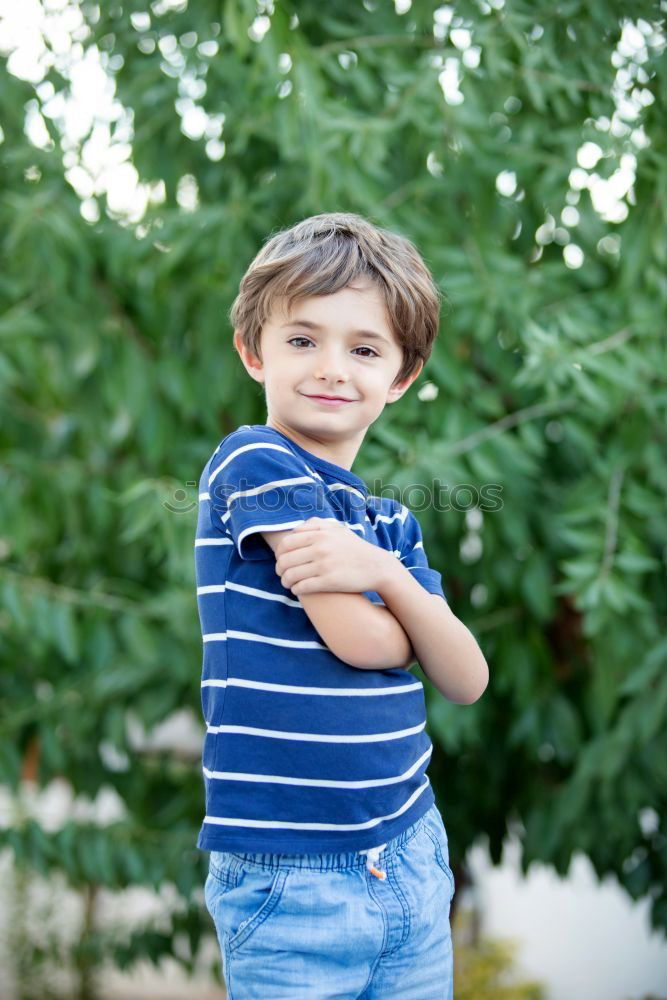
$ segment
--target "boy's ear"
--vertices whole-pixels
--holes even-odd
[[[386,403],[390,404],[397,401],[403,395],[416,379],[420,373],[423,367],[423,361],[420,360],[415,370],[409,375],[399,382],[395,382],[389,390]]]
[[[247,348],[243,340],[241,330],[235,330],[233,340],[234,347],[239,355],[244,366],[249,375],[258,382],[263,384],[264,378],[262,361]]]

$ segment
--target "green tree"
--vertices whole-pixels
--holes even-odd
[[[227,313],[246,265],[269,233],[317,211],[354,210],[415,240],[446,297],[439,342],[415,388],[370,428],[356,468],[369,482],[443,489],[442,500],[416,512],[455,613],[476,633],[490,664],[490,687],[473,707],[451,705],[427,686],[429,730],[436,749],[430,771],[448,830],[458,889],[465,885],[465,850],[483,830],[496,863],[509,827],[521,832],[524,871],[536,859],[565,874],[574,851],[586,853],[600,877],[612,873],[634,899],[650,897],[653,926],[667,928],[665,584],[667,199],[664,44],[658,4],[614,2],[471,0],[449,7],[427,2],[244,0],[139,3],[134,0],[46,12],[42,70],[29,76],[6,37],[0,62],[0,328],[1,564],[0,780],[18,791],[22,774],[45,784],[60,774],[82,795],[110,785],[124,804],[123,816],[105,828],[73,820],[51,833],[27,816],[0,830],[0,842],[38,872],[62,871],[74,887],[176,884],[184,904],[168,932],[100,933],[92,917],[76,956],[84,985],[99,957],[174,954],[189,968],[210,922],[200,903],[206,858],[194,847],[204,800],[198,761],[142,748],[131,735],[139,722],[147,731],[184,705],[199,713],[198,671],[201,657],[192,554],[199,473],[219,439],[239,424],[265,421],[262,391],[246,377],[233,351]],[[111,123],[67,116],[75,64],[96,57],[116,92]],[[95,161],[96,142],[111,143],[106,157],[146,184],[140,208],[123,210]],[[52,28],[57,22],[73,39],[69,50]]]

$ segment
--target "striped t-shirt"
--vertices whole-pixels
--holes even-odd
[[[418,519],[398,500],[371,496],[362,478],[303,449],[280,431],[265,425],[243,425],[223,439],[201,473],[195,553],[197,597],[203,642],[201,701],[207,729],[202,750],[206,811],[196,846],[203,850],[284,853],[317,853],[361,850],[389,841],[419,819],[435,800],[426,770],[433,748],[427,733],[424,693],[421,681],[406,669],[365,670],[347,665],[326,646],[298,599],[281,581],[275,569],[275,554],[259,532],[291,528],[313,516],[341,520],[363,538],[394,553],[427,591],[444,597],[440,573],[428,567]],[[379,593],[365,593],[373,603],[383,603]]]

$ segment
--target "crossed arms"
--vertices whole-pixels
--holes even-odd
[[[471,704],[480,697],[488,683],[488,666],[474,637],[438,594],[429,594],[393,554],[362,539],[343,525],[312,518],[293,529],[260,533],[276,555],[276,570],[282,581],[299,599],[310,620],[327,645],[343,662],[360,669],[407,668],[416,660],[437,689],[449,700],[459,704]],[[362,592],[371,590],[380,594],[386,606],[374,605]]]
[[[361,593],[325,592],[311,592],[298,595],[306,613],[327,646],[342,660],[351,666],[362,669],[388,669],[392,667],[408,667],[416,660],[409,638],[398,621],[386,607],[374,604]],[[278,557],[281,541],[292,533],[293,529],[270,532],[262,532],[262,536]]]

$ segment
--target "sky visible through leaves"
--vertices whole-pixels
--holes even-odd
[[[20,4],[0,0],[0,52],[8,57],[9,72],[35,85],[35,99],[26,106],[25,134],[37,148],[50,148],[52,144],[42,116],[52,118],[59,131],[66,177],[81,199],[81,214],[88,222],[95,223],[103,209],[124,224],[139,224],[149,205],[164,202],[165,193],[162,181],[143,182],[132,161],[133,112],[117,99],[114,73],[122,67],[122,55],[101,52],[96,45],[84,45],[90,32],[80,5],[62,0],[25,0]],[[569,187],[559,217],[549,214],[535,232],[534,262],[549,242],[561,245],[565,264],[573,270],[582,266],[585,258],[576,236],[579,214],[577,207],[582,191],[589,190],[594,209],[604,221],[622,223],[634,203],[635,154],[624,152],[612,174],[603,178],[594,169],[605,155],[600,145],[588,139],[579,147],[569,175]],[[206,92],[206,65],[217,55],[220,24],[211,24],[211,37],[199,39],[194,31],[180,36],[165,34],[158,40],[164,74],[178,79],[179,96],[175,103],[184,138],[203,144],[210,161],[225,159],[224,114],[209,114],[198,102]],[[642,126],[633,124],[645,106],[653,100],[643,66],[652,50],[664,50],[665,39],[659,27],[644,20],[625,19],[618,44],[611,57],[616,73],[612,91],[615,112],[594,122],[597,130],[628,138],[639,151],[650,143]],[[467,70],[477,68],[484,52],[475,42],[472,22],[456,15],[453,5],[443,5],[434,11],[433,34],[439,41],[448,38],[459,55],[446,57],[435,53],[444,102],[453,106],[465,102],[464,82]],[[155,51],[155,39],[142,36],[157,19],[188,6],[183,0],[159,0],[144,11],[130,15],[140,51]],[[272,0],[258,0],[256,17],[247,30],[250,40],[259,46],[271,28]],[[504,197],[520,200],[524,197],[511,162],[496,177],[496,189]],[[181,177],[177,198],[183,211],[193,211],[198,205],[197,180],[190,174]],[[279,86],[279,99],[290,99],[292,59],[288,53],[279,54],[279,68],[286,78]],[[186,69],[183,50],[195,48],[202,59],[200,74]],[[600,250],[613,254],[620,253],[620,236],[608,233]],[[67,83],[59,92],[43,77],[53,66]],[[355,52],[339,52],[340,66],[351,71],[358,60]],[[444,169],[433,152],[428,154],[426,168],[435,177]],[[403,15],[410,11],[411,0],[395,0],[396,14]],[[480,8],[503,8],[505,0],[480,0]],[[536,23],[531,38],[538,41],[543,29]]]

